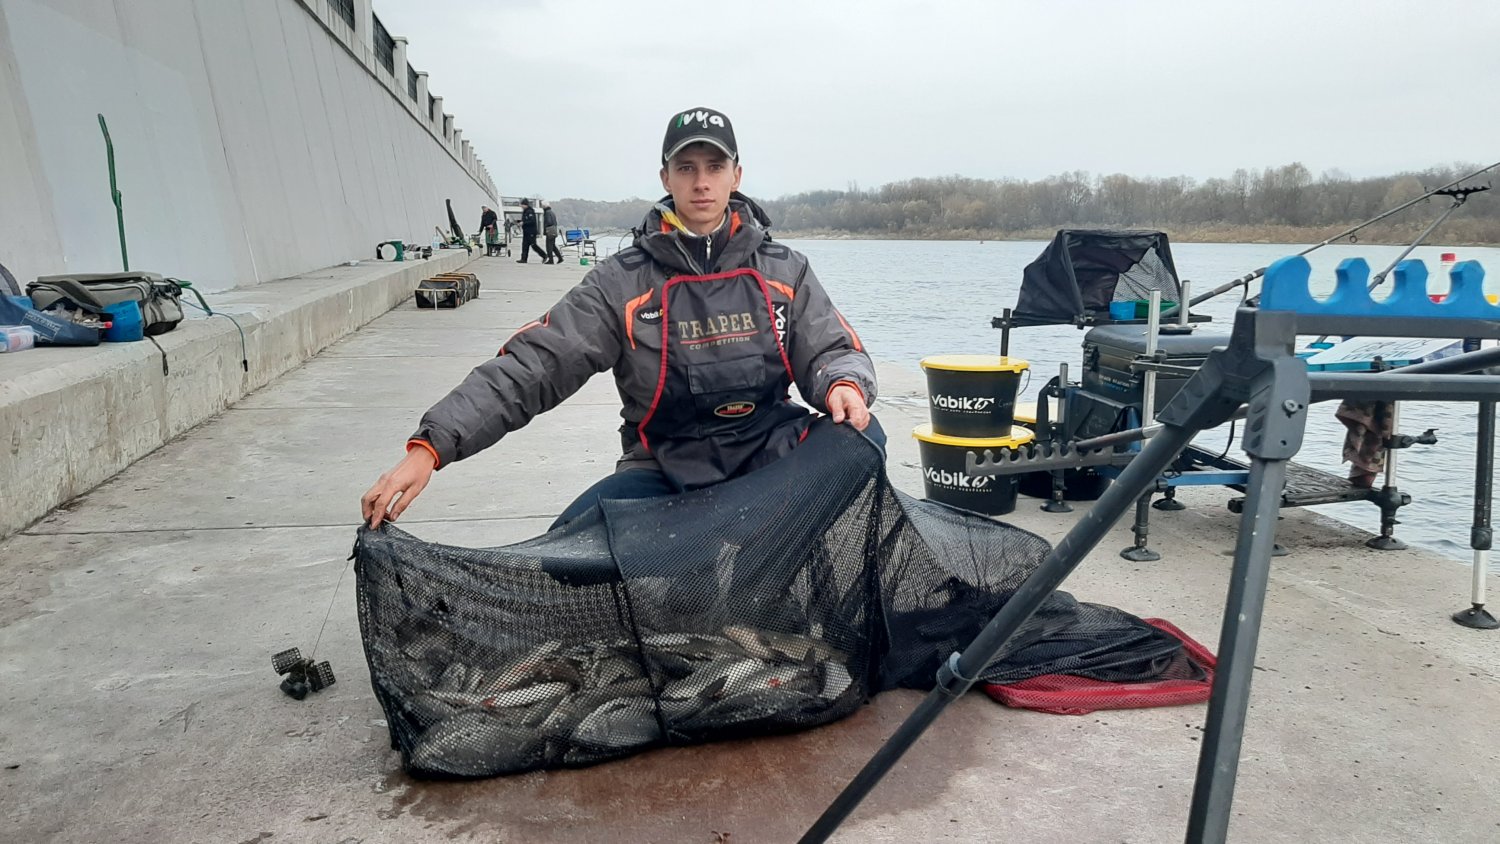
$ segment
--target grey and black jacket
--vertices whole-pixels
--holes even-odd
[[[660,205],[650,213],[631,247],[601,262],[553,308],[512,335],[496,357],[475,368],[460,385],[425,413],[408,447],[429,447],[441,467],[479,452],[569,397],[596,373],[612,369],[621,401],[623,455],[616,469],[659,468],[681,488],[695,488],[737,476],[785,454],[800,441],[812,416],[788,398],[793,381],[806,401],[825,413],[828,392],[839,383],[853,385],[871,403],[877,394],[874,368],[855,331],[835,308],[802,255],[768,238],[761,209],[736,193],[723,227],[709,238],[687,234],[665,221]]]

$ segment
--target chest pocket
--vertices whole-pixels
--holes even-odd
[[[763,355],[754,355],[734,359],[688,364],[686,372],[689,390],[701,419],[734,419],[746,417],[755,408],[753,403],[764,389],[768,373]]]

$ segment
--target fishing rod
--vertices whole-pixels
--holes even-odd
[[[1466,202],[1469,195],[1490,190],[1489,185],[1465,188],[1440,189],[1433,194],[1452,197],[1453,201],[1449,208],[1411,243],[1406,249],[1383,270],[1375,276],[1369,284],[1368,289],[1372,291],[1382,285],[1389,273],[1419,245],[1444,221],[1455,211]]]
[[[1325,246],[1352,236],[1359,231],[1430,198],[1455,188],[1463,182],[1500,167],[1500,162],[1496,162],[1427,192],[1297,253],[1298,256],[1304,256]],[[1189,305],[1194,306],[1234,289],[1244,286],[1262,277],[1269,268],[1263,267],[1241,277],[1225,283],[1190,300]],[[1175,305],[1162,311],[1163,318],[1174,315],[1181,306]],[[1456,209],[1456,204],[1449,212]]]
[[[1490,190],[1488,185],[1465,188],[1440,189],[1433,194],[1452,197],[1453,201],[1450,206],[1388,265],[1381,271],[1375,275],[1368,285],[1367,290],[1373,291],[1383,284],[1389,274],[1416,248],[1430,236],[1433,231],[1464,203],[1471,194]],[[1320,344],[1327,340],[1329,335],[1321,335],[1314,343]]]

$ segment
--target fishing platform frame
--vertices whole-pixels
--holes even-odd
[[[970,689],[979,674],[1127,511],[1147,495],[1195,435],[1245,414],[1242,445],[1249,457],[1249,470],[1219,643],[1218,661],[1186,831],[1188,843],[1226,841],[1283,488],[1290,460],[1301,448],[1310,403],[1318,398],[1476,402],[1480,409],[1480,440],[1473,543],[1487,552],[1490,544],[1489,501],[1491,478],[1482,470],[1492,465],[1496,398],[1500,395],[1500,375],[1474,374],[1310,373],[1294,352],[1298,334],[1500,339],[1500,308],[1484,299],[1482,269],[1476,262],[1460,262],[1451,272],[1452,288],[1440,304],[1427,297],[1425,265],[1405,260],[1396,266],[1395,290],[1383,303],[1372,300],[1367,285],[1369,267],[1362,259],[1346,259],[1339,267],[1336,291],[1324,301],[1315,300],[1308,287],[1310,268],[1305,258],[1293,255],[1268,267],[1259,306],[1238,309],[1228,347],[1216,349],[1160,413],[1158,424],[1030,453],[967,455],[971,474],[996,475],[1042,468],[1037,461],[1063,468],[1120,461],[1122,445],[1147,440],[1105,492],[1062,539],[966,649],[953,653],[937,673],[937,684],[800,840],[806,844],[825,841],[950,703]],[[1500,362],[1490,348],[1449,359],[1447,373],[1474,371]],[[1475,610],[1482,612],[1482,594],[1476,594]]]

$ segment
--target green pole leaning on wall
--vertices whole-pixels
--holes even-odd
[[[115,162],[112,143],[103,113],[98,114],[99,124],[105,140],[112,201],[116,209],[123,271],[129,270],[123,214],[122,195],[117,187]]]

